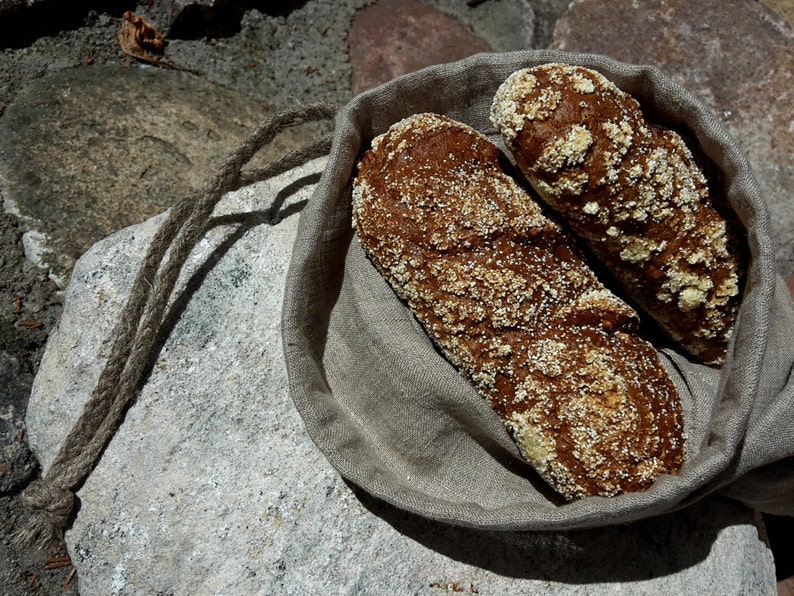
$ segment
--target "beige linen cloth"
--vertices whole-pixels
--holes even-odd
[[[766,512],[794,516],[794,312],[788,290],[776,271],[768,211],[748,163],[727,132],[703,104],[655,68],[623,64],[601,56],[543,51],[477,55],[465,61],[424,69],[357,96],[339,113],[330,159],[313,196],[303,212],[287,281],[282,324],[286,362],[293,399],[313,440],[343,476],[375,496],[404,509],[437,520],[481,528],[523,530],[584,528],[631,521],[679,509],[717,491]],[[745,227],[751,258],[742,306],[724,366],[719,371],[692,363],[681,353],[660,345],[661,355],[683,398],[687,437],[687,462],[678,476],[661,476],[649,491],[608,498],[593,497],[566,504],[553,494],[522,459],[498,418],[483,399],[435,349],[423,330],[365,256],[351,228],[351,180],[357,160],[373,138],[407,115],[433,111],[468,124],[503,146],[487,117],[496,88],[515,70],[547,62],[566,62],[596,69],[639,100],[649,121],[688,131],[723,174],[722,191]]]

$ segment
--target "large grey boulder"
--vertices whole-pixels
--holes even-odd
[[[148,381],[98,465],[78,494],[81,509],[65,540],[79,577],[81,594],[418,594],[453,592],[488,594],[607,594],[623,589],[634,594],[723,593],[776,594],[774,562],[759,534],[751,511],[731,502],[712,498],[677,514],[620,527],[569,533],[499,533],[452,527],[410,515],[378,501],[342,480],[311,442],[289,398],[282,357],[279,321],[284,280],[302,201],[307,199],[323,163],[320,159],[279,178],[227,195],[216,211],[215,224],[189,260],[170,320],[171,330]],[[52,336],[35,383],[27,418],[30,441],[46,470],[68,428],[75,422],[104,362],[110,336],[142,255],[161,217],[121,231],[94,246],[74,267],[60,326]]]
[[[137,223],[163,211],[200,185],[209,172],[217,170],[224,158],[263,120],[274,112],[250,97],[183,72],[106,65],[92,68],[57,71],[29,83],[17,94],[0,119],[0,189],[6,206],[27,223],[26,250],[31,261],[48,268],[56,282],[65,285],[75,260],[95,242],[124,227]],[[317,134],[311,126],[292,129],[279,137],[256,158],[259,165],[314,140]]]

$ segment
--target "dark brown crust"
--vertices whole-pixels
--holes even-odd
[[[514,72],[497,92],[490,115],[531,184],[612,271],[629,295],[689,352],[710,365],[722,363],[740,299],[741,261],[730,226],[715,208],[705,178],[679,134],[646,123],[638,103],[596,71],[557,63]]]
[[[634,334],[639,320],[633,310],[605,289],[587,267],[569,235],[545,216],[533,198],[500,168],[500,151],[482,135],[470,128],[440,116],[421,114],[402,121],[378,138],[360,162],[353,193],[353,223],[364,249],[400,297],[404,299],[444,354],[480,390],[505,423],[526,458],[555,489],[568,499],[646,489],[660,473],[677,473],[685,455],[679,397],[654,349]]]

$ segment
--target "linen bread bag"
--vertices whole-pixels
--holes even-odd
[[[601,56],[547,51],[529,51],[504,54],[486,54],[408,75],[354,98],[338,115],[334,143],[323,176],[302,215],[287,281],[282,323],[286,363],[293,399],[313,440],[342,475],[375,496],[401,508],[437,520],[490,529],[571,529],[625,522],[679,509],[717,491],[769,513],[794,515],[794,314],[788,291],[776,271],[768,213],[747,162],[723,128],[701,103],[654,68],[623,64]],[[496,414],[474,387],[440,354],[417,321],[366,256],[352,229],[351,185],[357,163],[374,138],[405,117],[426,112],[440,114],[475,128],[504,149],[500,136],[488,119],[496,89],[516,70],[551,62],[560,62],[593,68],[640,102],[646,120],[685,133],[714,167],[713,182],[745,229],[749,260],[742,303],[723,366],[715,368],[697,364],[672,344],[657,342],[660,356],[681,397],[687,444],[686,461],[677,476],[660,476],[648,490],[609,497],[590,497],[566,503],[545,485],[524,460]]]

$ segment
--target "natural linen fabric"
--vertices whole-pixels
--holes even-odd
[[[794,515],[794,315],[788,291],[777,275],[768,213],[748,163],[724,129],[700,102],[653,67],[625,65],[604,57],[548,51],[529,51],[504,54],[484,54],[456,63],[424,69],[357,96],[337,116],[335,138],[327,166],[313,196],[303,212],[287,281],[282,324],[286,362],[293,399],[313,440],[343,476],[375,496],[404,509],[437,520],[490,529],[572,529],[626,522],[681,508],[717,491],[767,512]],[[682,396],[688,438],[686,463],[679,476],[662,476],[648,491],[609,498],[593,497],[565,504],[525,464],[494,411],[466,380],[440,355],[415,319],[367,259],[351,228],[351,180],[357,161],[374,137],[405,116],[421,112],[437,112],[471,125],[503,147],[488,119],[491,100],[498,86],[516,69],[553,61],[566,62],[596,69],[639,100],[650,121],[690,130],[705,154],[724,172],[723,191],[747,230],[751,260],[742,308],[725,365],[719,371],[691,363],[681,354],[665,347],[661,355]]]

